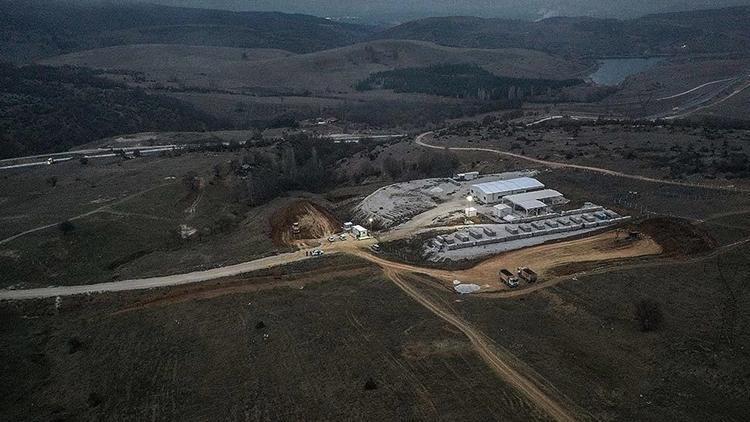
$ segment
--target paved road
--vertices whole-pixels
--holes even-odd
[[[744,189],[731,186],[717,186],[655,178],[621,172],[603,168],[573,164],[556,162],[528,157],[520,154],[489,148],[467,147],[447,147],[452,151],[464,151],[487,152],[527,161],[548,166],[552,168],[565,168],[582,170],[612,176],[661,184],[681,186],[706,189],[739,192],[750,192],[750,189]],[[446,146],[433,145],[424,141],[425,137],[434,134],[434,130],[420,134],[414,139],[418,145],[429,148],[441,150],[445,150]]]

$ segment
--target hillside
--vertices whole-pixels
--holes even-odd
[[[444,45],[478,48],[522,48],[538,50],[566,56],[600,57],[605,56],[631,56],[688,53],[749,52],[750,46],[750,7],[732,8],[651,15],[635,19],[623,20],[588,18],[551,18],[535,22],[501,19],[489,19],[474,17],[456,17],[430,18],[409,22],[376,34],[375,38],[388,39],[409,39],[429,41]]]
[[[168,97],[148,94],[142,90],[130,88],[98,76],[89,70],[36,66],[16,67],[3,63],[0,67],[0,158],[60,151],[107,136],[138,131],[180,129],[202,130],[219,127],[221,123],[216,119],[180,101]]]
[[[246,92],[257,92],[259,88],[283,92],[334,93],[355,91],[353,86],[373,73],[401,68],[428,66],[439,64],[476,64],[499,76],[560,79],[575,76],[584,69],[583,65],[558,58],[542,52],[517,49],[488,50],[446,47],[427,42],[400,40],[380,40],[306,54],[295,55],[276,51],[164,45],[134,45],[105,48],[73,53],[44,60],[44,64],[86,66],[101,69],[143,72],[146,80],[154,80],[163,85],[206,88]]]
[[[143,4],[119,5],[108,4],[83,6],[55,1],[30,0],[1,0],[0,5],[0,61],[25,62],[69,52],[108,46],[143,43],[158,43],[256,48],[275,48],[298,52],[310,52],[354,43],[370,35],[372,29],[365,26],[340,23],[312,16],[265,12],[239,12],[171,7]]]

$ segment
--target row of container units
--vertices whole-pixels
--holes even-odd
[[[613,211],[606,210],[592,214],[585,214],[533,222],[529,224],[505,225],[504,229],[507,234],[500,236],[492,229],[488,227],[476,228],[463,232],[458,232],[450,236],[437,236],[433,244],[439,248],[444,245],[448,250],[452,250],[522,239],[544,235],[548,235],[606,226],[630,220],[630,216],[622,217]]]

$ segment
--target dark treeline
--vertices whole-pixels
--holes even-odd
[[[476,65],[470,64],[442,64],[426,67],[401,69],[376,73],[356,85],[357,90],[390,89],[402,93],[406,92],[427,94],[458,98],[470,98],[482,100],[502,101],[509,105],[520,106],[524,99],[536,97],[551,97],[554,92],[563,88],[584,84],[582,80],[574,79],[562,80],[535,79],[499,77]]]
[[[61,151],[102,138],[119,134],[154,130],[167,131],[171,130],[194,131],[216,129],[225,126],[221,121],[178,100],[158,95],[154,95],[99,77],[91,70],[65,67],[57,68],[37,65],[18,67],[8,64],[0,64],[0,158],[47,153]]]

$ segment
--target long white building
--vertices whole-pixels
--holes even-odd
[[[470,192],[473,198],[479,202],[487,204],[497,203],[501,201],[504,196],[527,192],[542,189],[546,186],[534,178],[526,177],[512,179],[493,181],[472,185]]]

